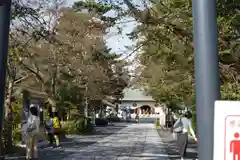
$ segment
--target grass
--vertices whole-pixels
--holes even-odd
[[[155,124],[156,128],[159,129],[161,128],[160,121],[159,117],[158,119],[157,117]]]

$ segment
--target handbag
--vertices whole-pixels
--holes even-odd
[[[36,132],[37,128],[37,125],[35,117],[34,118],[31,114],[28,119],[27,128],[27,132]]]
[[[179,133],[183,132],[183,125],[181,117],[179,121],[173,129],[174,134],[175,133]]]

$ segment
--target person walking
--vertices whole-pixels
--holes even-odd
[[[49,114],[49,118],[46,122],[46,125],[47,137],[49,144],[51,147],[54,147],[53,143],[54,137],[53,133],[54,135],[53,123],[53,118],[52,114]]]
[[[139,119],[139,114],[137,113],[135,118],[136,122],[137,123],[141,123],[139,121],[140,117]]]
[[[182,160],[186,157],[186,151],[188,143],[188,130],[190,130],[190,132],[193,137],[195,141],[196,142],[197,142],[197,138],[192,127],[191,119],[192,117],[192,113],[189,111],[187,111],[184,115],[183,117],[177,119],[173,126],[173,132],[177,134],[177,145],[179,148],[179,152],[181,159]]]
[[[39,130],[40,122],[40,118],[38,116],[38,107],[35,105],[30,105],[30,112],[28,118],[26,130],[27,130],[26,134],[27,138],[26,151],[26,159],[29,160],[37,160],[38,158],[38,153],[37,149],[38,141]]]
[[[56,144],[57,149],[58,148],[61,148],[60,143],[59,135],[61,130],[61,124],[56,112],[52,113],[54,114],[53,117],[53,133]]]

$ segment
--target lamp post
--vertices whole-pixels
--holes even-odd
[[[3,156],[4,156],[2,150],[2,133],[3,123],[4,105],[5,88],[6,76],[6,69],[8,50],[8,42],[9,32],[10,20],[11,4],[11,0],[1,0],[0,3],[0,89],[0,129],[1,127],[0,134],[0,159],[4,159]]]

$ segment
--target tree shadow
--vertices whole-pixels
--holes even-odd
[[[80,150],[79,152],[72,155],[66,158],[73,160],[83,159],[86,160],[121,160],[119,159],[136,160],[142,159],[149,160],[164,160],[168,159],[168,154],[165,153],[164,146],[158,143],[147,143],[143,141],[138,141],[134,142],[126,143],[111,143],[111,146],[107,143],[100,143],[92,146],[88,148],[88,147],[83,150]],[[68,159],[63,159],[66,160]]]
[[[61,144],[62,148],[53,148],[47,144],[43,145],[42,144],[39,148],[39,158],[42,160],[60,160],[70,156],[71,155],[76,153],[80,150],[87,147],[97,143],[104,138],[109,136],[121,130],[128,126],[119,124],[117,125],[102,127],[96,127],[94,132],[92,134],[88,135],[75,135],[67,136],[61,139]],[[25,148],[18,147],[20,148],[14,152],[16,153],[8,155],[6,159],[17,159],[24,159],[25,153]]]
[[[100,141],[98,138],[102,136],[102,133],[108,134],[112,133],[113,134],[127,126],[112,126],[108,131],[104,130],[97,132],[93,135],[87,136],[74,136],[67,138],[62,142],[63,148],[59,149],[45,148],[39,150],[40,160],[77,160],[81,159],[86,160],[107,160],[126,159],[137,160],[141,159],[152,160],[158,160],[175,159],[179,159],[178,154],[177,155],[178,150],[172,137],[168,132],[164,132],[160,133],[162,141],[154,141],[157,135],[148,135],[148,141],[141,134],[137,134],[136,137],[129,139],[129,135],[140,132],[143,129],[135,127],[134,131],[129,130],[125,130],[115,136],[117,137],[112,136],[108,139],[104,139]],[[195,158],[196,152],[189,152],[187,158],[191,159]],[[191,143],[189,147],[193,149],[197,146]],[[153,139],[153,141],[150,140]]]

